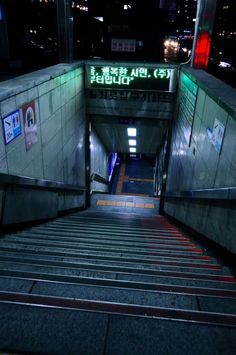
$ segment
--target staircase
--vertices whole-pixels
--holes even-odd
[[[27,353],[34,354],[117,355],[230,354],[236,354],[236,286],[234,278],[228,269],[194,241],[157,212],[158,200],[150,198],[104,195],[95,195],[90,209],[85,211],[51,221],[20,232],[4,236],[0,241],[0,311],[1,317],[0,340],[0,352],[23,354]]]

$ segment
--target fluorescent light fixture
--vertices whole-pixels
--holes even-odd
[[[136,128],[127,128],[127,130],[128,136],[135,137],[137,135],[137,131]]]
[[[129,149],[130,153],[136,153],[136,148],[134,147],[130,147]]]
[[[129,146],[136,146],[136,139],[129,139]]]

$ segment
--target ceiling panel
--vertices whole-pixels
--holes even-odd
[[[137,141],[136,150],[137,153],[149,154],[153,154],[157,153],[163,141],[163,138],[168,126],[169,121],[165,120],[150,119],[140,118],[137,119],[127,118],[126,122],[130,122],[130,124],[124,123],[124,119],[122,117],[122,121],[119,117],[114,117],[102,116],[98,115],[96,116],[90,116],[90,120],[93,126],[106,148],[110,151],[121,153],[129,153],[128,139],[132,139],[135,137],[128,137],[127,132],[127,127],[136,127],[137,131],[137,135],[136,140]]]

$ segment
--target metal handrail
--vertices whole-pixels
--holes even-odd
[[[109,180],[106,179],[100,175],[96,173],[93,173],[91,176],[91,181],[96,181],[103,184],[109,185]]]
[[[224,200],[235,200],[236,198],[236,187],[227,187],[225,188],[215,188],[203,189],[199,189],[184,191],[168,191],[164,193],[164,198],[176,198],[199,199],[203,199]]]
[[[78,193],[81,194],[87,190],[85,186],[81,186],[60,182],[49,180],[33,178],[24,176],[12,175],[1,173],[0,174],[0,186],[7,186],[9,185],[14,186],[31,187],[35,189],[40,189],[54,191],[68,191],[72,192],[73,191]]]

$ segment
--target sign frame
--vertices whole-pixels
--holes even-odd
[[[3,129],[4,141],[5,145],[7,145],[11,142],[16,138],[21,135],[22,131],[21,124],[21,113],[19,108],[18,110],[16,110],[6,116],[2,118],[2,125]],[[15,125],[15,121],[16,117],[19,124]],[[11,136],[7,137],[7,133],[8,134],[11,133]]]
[[[23,121],[24,123],[25,141],[26,151],[30,150],[34,144],[38,143],[37,123],[35,105],[35,101],[31,101],[31,102],[25,104],[22,108]]]
[[[213,145],[217,153],[220,155],[223,143],[224,135],[225,131],[225,127],[221,121],[217,118],[215,118],[212,131],[211,142]]]
[[[110,62],[109,63],[105,62],[101,63],[102,62],[87,62],[85,68],[85,85],[86,89],[104,89],[115,90],[124,89],[129,90],[152,91],[169,92],[173,93],[176,92],[177,72],[177,66],[173,65],[168,65],[157,63],[146,64],[140,63],[126,63],[122,62],[118,63]],[[91,68],[95,68],[95,75],[98,76],[99,75],[98,71],[107,70],[111,69],[107,77],[108,80],[106,84],[100,83],[95,84],[91,83]],[[116,69],[118,71],[125,70],[130,74],[127,76],[123,76],[123,79],[117,74],[110,74],[112,69],[112,73],[114,73]],[[160,80],[165,80],[164,76],[168,75],[168,82],[164,87]],[[105,76],[100,76],[99,80],[104,81]],[[131,81],[131,71],[133,72]],[[141,84],[137,84],[138,81]],[[159,87],[157,86],[159,81]]]

